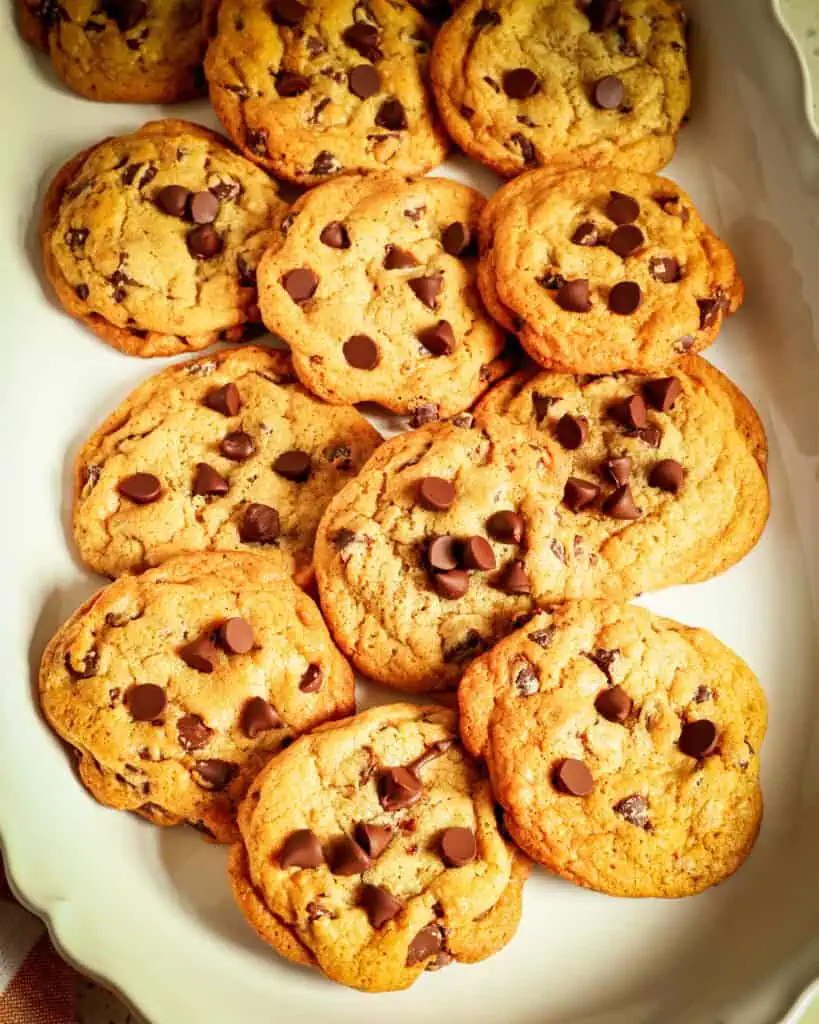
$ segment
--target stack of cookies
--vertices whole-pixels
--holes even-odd
[[[282,955],[363,991],[406,989],[422,972],[491,956],[514,936],[532,860],[573,883],[616,896],[683,897],[726,879],[750,853],[762,816],[758,757],[766,726],[765,696],[747,665],[711,636],[625,603],[643,592],[708,579],[737,563],[759,539],[767,517],[766,440],[759,418],[739,389],[700,356],[744,298],[735,260],[677,183],[655,174],[670,160],[690,98],[685,21],[677,0],[464,0],[456,6],[400,0],[119,0],[100,4],[21,0],[21,26],[71,89],[96,100],[182,100],[205,88],[230,139],[186,120],[155,121],[78,153],[56,175],[47,194],[41,230],[45,271],[62,306],[101,340],[131,356],[190,355],[222,342],[241,343],[165,367],[129,394],[82,446],[75,473],[74,541],[85,565],[114,580],[61,627],[43,655],[39,696],[46,719],[75,753],[80,780],[99,801],[161,825],[192,824],[208,841],[231,844],[230,882],[249,923]],[[451,145],[510,180],[489,199],[454,179],[421,176],[444,160]],[[387,703],[356,716],[354,672],[428,703]],[[373,402],[402,417],[402,431],[385,443],[356,405]],[[272,174],[307,189],[289,208]],[[251,343],[268,329],[289,349]]]

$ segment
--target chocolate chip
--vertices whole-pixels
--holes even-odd
[[[512,510],[502,510],[492,514],[487,521],[486,527],[489,534],[493,539],[501,543],[516,545],[522,542],[524,531],[524,523],[522,518]]]
[[[230,486],[228,481],[218,473],[215,469],[204,462],[199,462],[196,467],[192,490],[193,494],[199,496],[222,496],[228,493]]]
[[[222,249],[222,240],[214,228],[208,224],[203,224],[189,232],[186,239],[188,250],[193,257],[199,259],[209,259],[219,254]]]
[[[322,231],[320,235],[320,241],[325,245],[331,248],[338,249],[348,249],[350,246],[350,239],[346,227],[340,222],[334,221],[327,224]]]
[[[591,0],[586,11],[593,31],[600,32],[604,31],[616,23],[620,15],[620,0]]]
[[[196,193],[190,198],[189,207],[191,219],[197,224],[202,225],[211,224],[217,217],[220,207],[219,201],[211,191],[207,190]]]
[[[659,448],[662,438],[662,431],[655,425],[650,425],[636,432],[636,436],[642,441],[650,447],[655,448]]]
[[[620,652],[616,649],[608,649],[598,648],[591,652],[586,652],[585,656],[595,664],[607,677],[611,683],[611,669]]]
[[[600,109],[611,110],[619,109],[622,105],[625,94],[623,82],[618,76],[609,75],[601,78],[595,82],[592,92],[593,103]]]
[[[611,312],[620,315],[631,315],[639,308],[641,301],[641,290],[637,283],[629,281],[617,283],[610,291],[608,299],[608,307]]]
[[[299,25],[306,15],[308,8],[297,0],[272,0],[270,7],[274,19],[278,24],[290,27]]]
[[[246,131],[246,143],[248,148],[257,156],[264,157],[268,157],[267,140],[267,131],[263,129],[253,129],[247,126]]]
[[[88,298],[90,293],[89,287],[85,284],[81,283],[75,287],[75,292],[79,300],[85,302]]]
[[[179,655],[187,665],[197,671],[204,673],[212,673],[218,661],[218,650],[208,636],[203,635],[180,650]]]
[[[515,99],[524,99],[533,95],[539,90],[539,81],[537,75],[529,69],[522,67],[504,72],[503,85],[504,90],[509,97]]]
[[[163,688],[154,684],[132,685],[126,692],[125,701],[132,718],[136,721],[152,721],[159,717],[165,709],[167,702],[167,698]]]
[[[322,674],[320,666],[316,664],[311,664],[305,671],[299,684],[300,691],[306,693],[314,693],[320,691],[322,680]]]
[[[476,630],[469,629],[461,641],[444,649],[444,661],[449,664],[459,664],[469,660],[488,647],[486,641]]]
[[[609,249],[623,258],[627,258],[639,250],[645,241],[643,233],[636,225],[628,224],[619,227],[612,233],[607,244]]]
[[[348,529],[344,528],[339,530],[333,535],[332,540],[333,544],[337,551],[341,551],[352,543],[356,538],[356,534]]]
[[[454,503],[456,496],[455,486],[449,481],[439,477],[425,477],[420,483],[418,492],[421,503],[428,509],[434,511],[442,511],[447,509]]]
[[[623,485],[615,490],[604,502],[602,508],[603,513],[613,518],[623,520],[636,520],[642,515],[642,511],[636,506],[629,485]]]
[[[605,208],[606,215],[615,223],[619,225],[630,223],[636,220],[640,212],[639,203],[633,198],[623,193],[612,190]]]
[[[237,416],[242,406],[240,394],[236,385],[231,382],[221,387],[211,390],[204,399],[204,403],[207,407],[228,417]]]
[[[369,371],[374,369],[378,364],[380,360],[378,348],[375,342],[368,335],[358,334],[351,337],[344,343],[342,351],[348,364],[357,369]]]
[[[238,182],[221,180],[210,186],[210,190],[217,199],[221,202],[233,202],[238,198],[242,191],[241,186]]]
[[[403,904],[384,888],[370,884],[365,884],[362,889],[360,898],[362,907],[366,910],[370,924],[373,928],[378,929],[397,916],[403,908]]]
[[[484,537],[474,536],[467,539],[463,545],[463,563],[467,569],[483,571],[489,571],[496,568],[496,560],[492,547]]]
[[[107,17],[115,21],[120,31],[125,32],[132,29],[146,18],[147,6],[143,0],[104,0],[102,8]]]
[[[411,428],[416,429],[426,424],[438,421],[440,417],[439,408],[436,404],[430,403],[417,406],[413,409],[409,419],[409,424]]]
[[[471,232],[468,226],[462,222],[453,222],[444,229],[441,236],[442,245],[445,251],[450,255],[458,257],[463,255],[469,250],[473,240]]]
[[[406,962],[406,966],[410,967],[440,953],[443,949],[444,939],[442,929],[436,924],[429,924],[419,931],[408,947]]]
[[[603,473],[617,486],[621,486],[629,482],[632,466],[632,459],[626,456],[621,457],[611,458],[603,462]]]
[[[252,650],[254,643],[254,636],[253,631],[249,623],[241,617],[234,617],[225,621],[220,627],[218,633],[219,641],[224,649],[233,654],[245,654]]]
[[[576,450],[582,446],[588,438],[588,420],[584,417],[575,417],[567,412],[557,423],[555,429],[555,437],[565,450]]]
[[[528,634],[528,638],[542,648],[547,649],[550,645],[554,637],[556,631],[554,626],[549,626],[542,630],[538,630]]]
[[[422,331],[419,335],[420,342],[432,355],[437,356],[451,355],[457,345],[453,329],[450,323],[445,320],[441,320],[434,326]]]
[[[429,567],[433,572],[448,572],[458,567],[457,548],[457,543],[453,537],[447,536],[440,536],[431,539],[427,548],[427,559]]]
[[[320,152],[316,157],[311,168],[311,173],[317,175],[327,175],[335,173],[341,169],[341,165],[337,158],[330,152],[325,150]]]
[[[308,479],[311,469],[311,461],[309,453],[299,450],[290,450],[280,455],[273,464],[273,470],[280,476],[290,481],[297,482],[303,482]]]
[[[292,833],[284,843],[278,857],[279,863],[282,868],[296,867],[301,868],[315,868],[321,866],[324,862],[324,857],[319,839],[310,829],[300,829]]]
[[[484,9],[480,9],[474,17],[472,24],[473,28],[479,30],[486,27],[494,27],[501,23],[501,17],[497,12]]]
[[[686,723],[682,729],[679,740],[679,747],[682,752],[693,758],[701,759],[713,753],[716,749],[719,736],[716,725],[708,720],[704,719],[698,721]]]
[[[539,691],[540,686],[537,673],[534,667],[530,662],[526,661],[525,665],[518,670],[515,677],[514,684],[519,695],[528,697]]]
[[[640,395],[634,395],[614,405],[609,409],[609,415],[619,423],[631,430],[638,430],[647,426],[647,413],[645,401]]]
[[[646,400],[652,407],[661,412],[666,413],[672,410],[677,399],[682,392],[682,386],[679,379],[675,377],[666,377],[645,382],[642,389]]]
[[[379,32],[377,27],[363,22],[358,22],[345,29],[342,34],[342,38],[345,44],[355,50],[366,59],[374,63],[382,57],[382,53],[378,46]]]
[[[517,145],[525,164],[530,165],[537,163],[537,156],[535,148],[532,142],[521,133],[517,132],[510,137],[510,141]]]
[[[217,791],[225,788],[237,772],[237,767],[232,763],[219,759],[209,759],[195,763],[193,770],[200,784],[204,784],[205,788]]]
[[[410,287],[421,302],[429,309],[434,310],[437,308],[438,298],[443,285],[443,280],[441,275],[416,278],[407,281]]]
[[[477,855],[477,845],[474,832],[470,828],[456,827],[446,829],[442,834],[440,842],[442,859],[450,867],[462,867],[474,860]]]
[[[403,105],[397,98],[393,98],[384,101],[378,111],[375,118],[375,123],[380,127],[393,131],[399,131],[407,129],[407,120],[405,110]]]
[[[680,463],[672,459],[666,459],[658,462],[653,466],[649,474],[648,481],[651,486],[675,494],[679,493],[684,480],[684,470]]]
[[[281,720],[272,705],[266,700],[258,696],[249,699],[245,704],[242,711],[240,722],[242,731],[248,738],[253,739],[263,733],[282,726]]]
[[[636,793],[619,801],[613,808],[614,812],[625,819],[628,823],[641,828],[647,829],[650,824],[647,799],[643,796]]]
[[[313,36],[307,38],[306,45],[309,55],[314,58],[327,51],[324,43],[321,39]]]
[[[381,86],[381,78],[377,69],[369,64],[357,66],[348,72],[348,83],[350,91],[360,99],[366,99],[377,93]]]
[[[612,686],[600,692],[595,701],[595,709],[608,721],[616,723],[623,723],[631,713],[633,703],[621,686]]]
[[[381,777],[379,785],[379,797],[382,808],[388,812],[392,812],[410,807],[419,801],[423,793],[422,783],[414,773],[403,767],[395,767],[387,770]]]
[[[291,98],[301,95],[308,90],[310,83],[310,79],[303,75],[297,73],[285,71],[280,71],[276,76],[276,90],[279,95],[284,98]]]
[[[413,268],[418,266],[418,262],[414,256],[409,252],[397,246],[391,245],[387,245],[385,256],[383,263],[384,269],[391,270]]]
[[[389,844],[392,838],[392,831],[389,827],[373,824],[362,823],[357,824],[355,831],[355,837],[358,844],[371,859],[376,860]]]
[[[185,217],[191,193],[189,189],[176,185],[170,185],[161,189],[156,196],[156,204],[166,214],[179,218]]]
[[[181,717],[177,723],[177,733],[180,745],[187,751],[192,751],[201,748],[207,744],[213,732],[198,715],[188,714]]]
[[[558,766],[554,775],[554,781],[557,788],[567,794],[574,796],[588,796],[594,788],[594,781],[590,771],[583,761],[571,758],[566,758]]]
[[[371,866],[371,859],[355,840],[345,836],[336,842],[332,850],[331,863],[331,870],[335,875],[344,876],[350,876],[363,873]]]
[[[649,262],[649,271],[652,277],[656,280],[663,283],[672,283],[677,282],[680,278],[680,267],[678,261],[673,257],[653,257]]]
[[[591,308],[589,282],[585,279],[576,279],[564,282],[557,292],[555,297],[558,304],[561,308],[569,312],[580,313],[588,312]]]
[[[597,245],[599,241],[599,232],[597,227],[591,222],[583,222],[577,228],[571,238],[571,242],[575,244],[591,247]]]
[[[694,339],[692,335],[687,335],[680,338],[673,344],[676,351],[684,354],[690,351],[694,344]]]
[[[136,473],[121,480],[118,485],[118,492],[124,497],[137,504],[143,505],[152,503],[159,499],[162,493],[162,488],[159,480],[156,476],[146,473]]]
[[[531,583],[522,560],[514,560],[509,562],[503,571],[496,585],[504,592],[511,595],[523,595],[531,593]]]
[[[713,699],[713,693],[709,686],[699,685],[693,697],[694,702],[699,703],[705,702]]]
[[[596,500],[600,493],[599,487],[592,483],[576,477],[570,477],[567,481],[564,489],[563,502],[571,511],[578,512],[590,505]]]
[[[220,443],[220,451],[223,456],[233,461],[239,462],[244,461],[253,455],[255,451],[255,443],[249,435],[240,431],[228,433]]]
[[[285,290],[293,301],[298,304],[302,304],[308,301],[315,293],[318,286],[319,280],[316,274],[308,268],[297,268],[286,273],[283,277],[281,283]]]
[[[251,503],[246,509],[239,529],[240,539],[247,543],[271,543],[280,535],[280,519],[277,511],[269,506],[259,503]]]
[[[460,599],[467,593],[469,586],[469,577],[467,571],[455,569],[450,571],[434,573],[433,584],[438,594],[445,599],[454,600]]]
[[[713,326],[717,321],[723,306],[722,300],[718,298],[710,298],[706,299],[698,300],[698,304],[700,315],[700,329],[707,329]]]

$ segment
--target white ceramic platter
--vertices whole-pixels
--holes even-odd
[[[38,660],[50,634],[100,582],[77,565],[69,539],[70,465],[81,440],[138,381],[162,367],[115,353],[57,310],[41,278],[37,240],[38,207],[48,178],[70,154],[104,136],[130,130],[164,110],[88,103],[59,88],[47,64],[23,47],[13,24],[11,2],[0,10],[0,122],[4,147],[0,162],[0,316],[3,324],[0,375],[2,678],[0,685],[0,823],[7,869],[19,896],[47,919],[65,956],[121,992],[153,1024],[360,1021],[363,1014],[393,1023],[559,1024],[774,1024],[819,970],[819,728],[815,634],[819,568],[819,143],[809,128],[798,61],[767,0],[687,0],[693,23],[695,104],[670,173],[692,194],[705,215],[736,251],[749,297],[709,355],[743,387],[762,413],[770,436],[773,513],[762,542],[747,559],[720,579],[647,597],[652,609],[711,630],[743,656],[758,673],[770,699],[770,731],[763,753],[766,818],[756,851],[734,880],[699,897],[679,902],[617,900],[586,892],[537,871],[528,886],[520,932],[506,950],[481,966],[455,966],[424,978],[408,993],[367,996],[332,985],[310,971],[286,964],[259,942],[234,906],[225,879],[225,851],[205,844],[192,830],[163,830],[97,806],[76,781],[64,751],[39,719],[33,696]],[[491,191],[491,176],[464,160],[445,169]],[[204,102],[172,112],[210,121]],[[806,1020],[807,995],[787,1020]]]

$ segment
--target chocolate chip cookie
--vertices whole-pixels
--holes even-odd
[[[283,223],[280,243],[265,254],[258,269],[259,299],[264,324],[291,344],[295,370],[309,389],[331,402],[375,401],[398,413],[426,411],[426,418],[449,415],[465,410],[508,366],[500,357],[507,339],[483,308],[476,284],[477,226],[485,201],[474,189],[450,180],[435,178],[409,180],[393,174],[344,177],[316,188],[297,201]]]
[[[436,970],[454,961],[475,962],[495,953],[513,937],[520,916],[522,887],[529,864],[500,834],[490,784],[459,744],[455,714],[443,708],[393,704],[314,731],[271,761],[253,784],[237,815],[242,840],[231,850],[230,877],[238,903],[258,933],[282,955],[298,963],[318,967],[333,980],[368,992],[408,988],[425,970]]]
[[[503,416],[556,441],[570,459],[570,469],[547,554],[560,567],[560,590],[548,594],[548,601],[572,597],[605,597],[613,601],[679,583],[708,579],[739,561],[758,541],[768,516],[767,445],[764,429],[752,405],[733,383],[701,357],[688,356],[660,375],[617,374],[598,377],[576,377],[530,368],[499,384],[480,404],[477,415]]]
[[[265,559],[245,553],[201,553],[179,557],[139,577],[125,576],[86,602],[56,634],[44,653],[40,673],[40,703],[51,726],[75,751],[81,780],[96,799],[112,808],[135,811],[160,826],[188,822],[219,843],[236,840],[235,812],[250,783],[269,758],[299,734],[354,710],[354,681],[349,667],[333,645],[316,605]]]
[[[263,249],[276,236],[285,209],[269,176],[234,152],[219,135],[187,122],[167,120],[147,124],[132,135],[109,139],[75,156],[60,170],[48,190],[40,231],[46,273],[63,307],[113,347],[137,356],[158,356],[202,349],[219,340],[240,340],[259,320],[254,273]]]
[[[333,174],[366,169],[391,169],[404,174],[423,173],[443,161],[449,143],[439,123],[427,81],[427,67],[434,29],[411,3],[400,0],[314,0],[310,4],[292,0],[220,0],[215,35],[209,45],[205,66],[212,104],[229,134],[248,157],[274,171],[278,176],[303,184],[317,184]]]
[[[365,675],[400,689],[422,691],[454,689],[468,661],[513,629],[520,616],[530,613],[540,596],[561,593],[565,567],[552,553],[551,542],[559,531],[560,503],[568,472],[568,459],[548,434],[488,415],[479,426],[470,426],[468,415],[449,422],[433,423],[385,442],[357,478],[331,502],[317,532],[315,560],[322,609],[338,644]]]
[[[598,602],[569,603],[541,613],[469,668],[459,688],[461,732],[468,750],[486,759],[495,794],[504,808],[504,825],[526,853],[562,876],[597,891],[628,897],[679,897],[696,893],[729,877],[751,852],[763,810],[759,778],[759,752],[766,730],[766,700],[757,680],[744,661],[704,630],[689,628],[636,607]]]
[[[205,45],[202,23],[202,0],[104,0],[100,3],[77,0],[18,0],[21,29],[25,38],[49,54],[57,74],[73,92],[93,100],[153,103],[169,103],[189,99],[203,92],[204,82],[201,66]]]
[[[432,82],[440,114],[452,138],[471,156],[509,178],[537,165],[557,170],[614,166],[655,171],[672,159],[678,130],[691,100],[685,34],[680,7],[669,0],[538,0],[465,0],[438,33],[432,56]]]
[[[596,172],[579,171],[560,177],[536,171],[509,184],[491,199],[482,215],[479,284],[488,309],[506,326],[517,331],[531,356],[543,365],[574,372],[601,373],[624,369],[649,370],[666,366],[684,353],[703,350],[715,340],[725,317],[739,309],[745,292],[733,255],[702,220],[689,197],[671,180],[636,172],[608,170]]]
[[[267,348],[242,347],[174,366],[140,384],[94,433],[78,455],[75,477],[74,537],[83,561],[96,571],[113,576],[159,564],[177,553],[210,549],[255,552],[271,566],[305,584],[312,578],[313,542],[318,522],[331,497],[352,479],[380,442],[380,436],[355,409],[327,407],[298,385],[287,354]]]

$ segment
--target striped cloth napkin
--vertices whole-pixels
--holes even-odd
[[[56,952],[41,921],[22,908],[15,900],[8,886],[0,863],[0,1024],[141,1024],[115,997],[73,970]]]

